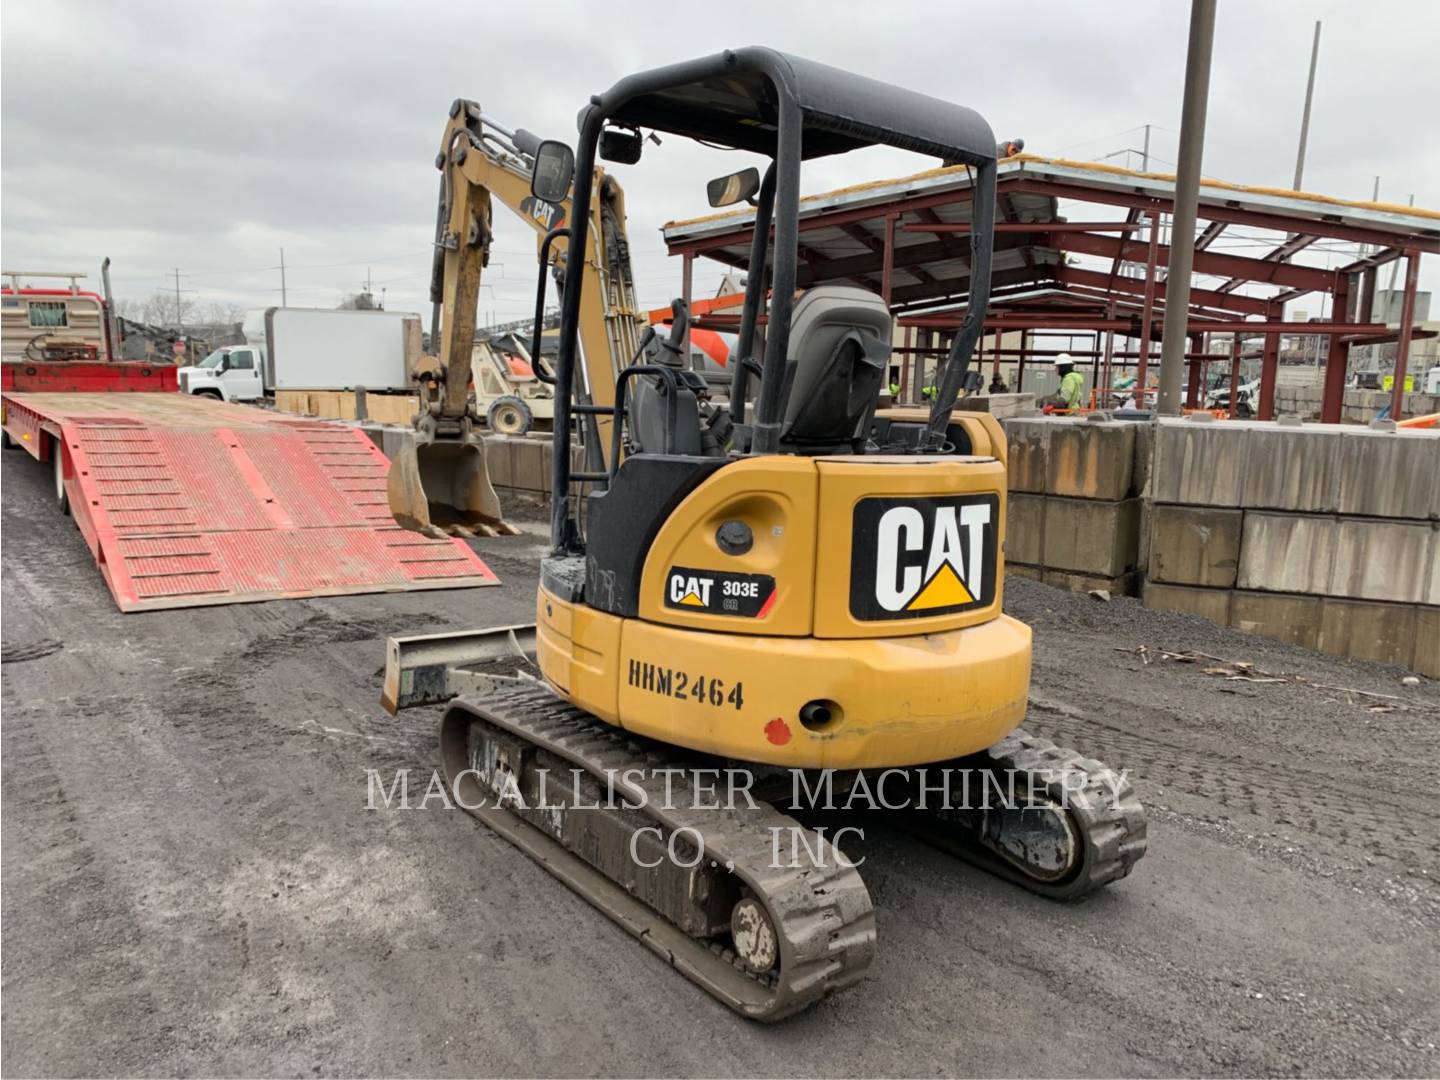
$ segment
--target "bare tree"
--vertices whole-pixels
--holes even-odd
[[[371,292],[367,290],[347,296],[338,307],[343,310],[377,310],[379,306]]]
[[[201,324],[212,325],[229,325],[243,322],[246,309],[243,305],[230,301],[212,300],[199,305],[195,308],[195,320]]]
[[[186,321],[194,321],[196,303],[182,294],[178,299],[174,293],[158,290],[149,297],[142,300],[128,299],[117,300],[115,306],[117,315],[132,321],[154,326],[175,327]]]

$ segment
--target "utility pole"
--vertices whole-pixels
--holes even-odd
[[[173,269],[174,279],[175,305],[175,317],[177,327],[183,325],[183,312],[181,306],[180,272],[177,267]]]
[[[1316,20],[1307,84],[1293,185],[1293,189],[1299,191],[1301,187],[1311,113],[1321,31],[1321,21]]]
[[[1216,13],[1216,0],[1192,0],[1179,144],[1163,332],[1158,410],[1161,415],[1178,415],[1181,410],[1181,383],[1186,351],[1198,197]]]
[[[282,303],[282,307],[288,306],[287,300],[286,273],[284,253],[283,247],[279,248],[280,256],[280,264],[279,268],[281,280]]]

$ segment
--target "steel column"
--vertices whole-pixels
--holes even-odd
[[[1420,259],[1419,252],[1411,251],[1407,253],[1407,267],[1405,289],[1402,302],[1391,403],[1390,419],[1399,421],[1402,417],[1404,406],[1404,385],[1408,364],[1408,356],[1412,338]]]
[[[1340,334],[1332,332],[1328,336],[1328,346],[1320,420],[1324,423],[1340,423],[1343,412],[1343,402],[1350,345]],[[1343,275],[1333,295],[1332,321],[1345,318],[1349,310],[1350,280]]]
[[[887,215],[885,219],[885,227],[883,253],[881,294],[887,309],[891,307],[892,295],[892,284],[894,264],[896,215],[892,213]]]
[[[1279,357],[1280,337],[1279,333],[1265,333],[1264,338],[1260,391],[1257,416],[1261,420],[1272,420],[1274,416],[1274,406]]]
[[[1136,378],[1136,403],[1139,408],[1145,408],[1145,391],[1151,340],[1155,295],[1159,229],[1159,214],[1153,211],[1149,215],[1150,231],[1142,312],[1142,331],[1139,360]]]
[[[1237,333],[1232,336],[1230,365],[1228,416],[1231,420],[1236,418],[1241,350],[1241,336]]]

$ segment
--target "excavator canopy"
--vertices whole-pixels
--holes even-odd
[[[613,124],[646,128],[773,156],[777,153],[779,96],[786,95],[800,108],[803,117],[802,158],[811,159],[880,144],[939,157],[943,160],[978,164],[995,158],[995,141],[989,124],[972,109],[764,47],[748,47],[625,77],[600,97],[599,109]]]

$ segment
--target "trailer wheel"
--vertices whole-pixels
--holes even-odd
[[[0,444],[3,444],[3,448],[7,450],[17,448],[18,444],[11,438],[7,431],[0,429]]]
[[[66,516],[70,516],[70,506],[68,496],[64,483],[63,447],[57,440],[51,439],[50,450],[53,463],[53,471],[57,506],[62,514]]]
[[[487,421],[492,431],[498,434],[509,435],[518,435],[527,433],[534,427],[533,413],[524,401],[512,395],[506,395],[495,400],[490,406],[487,412]]]

